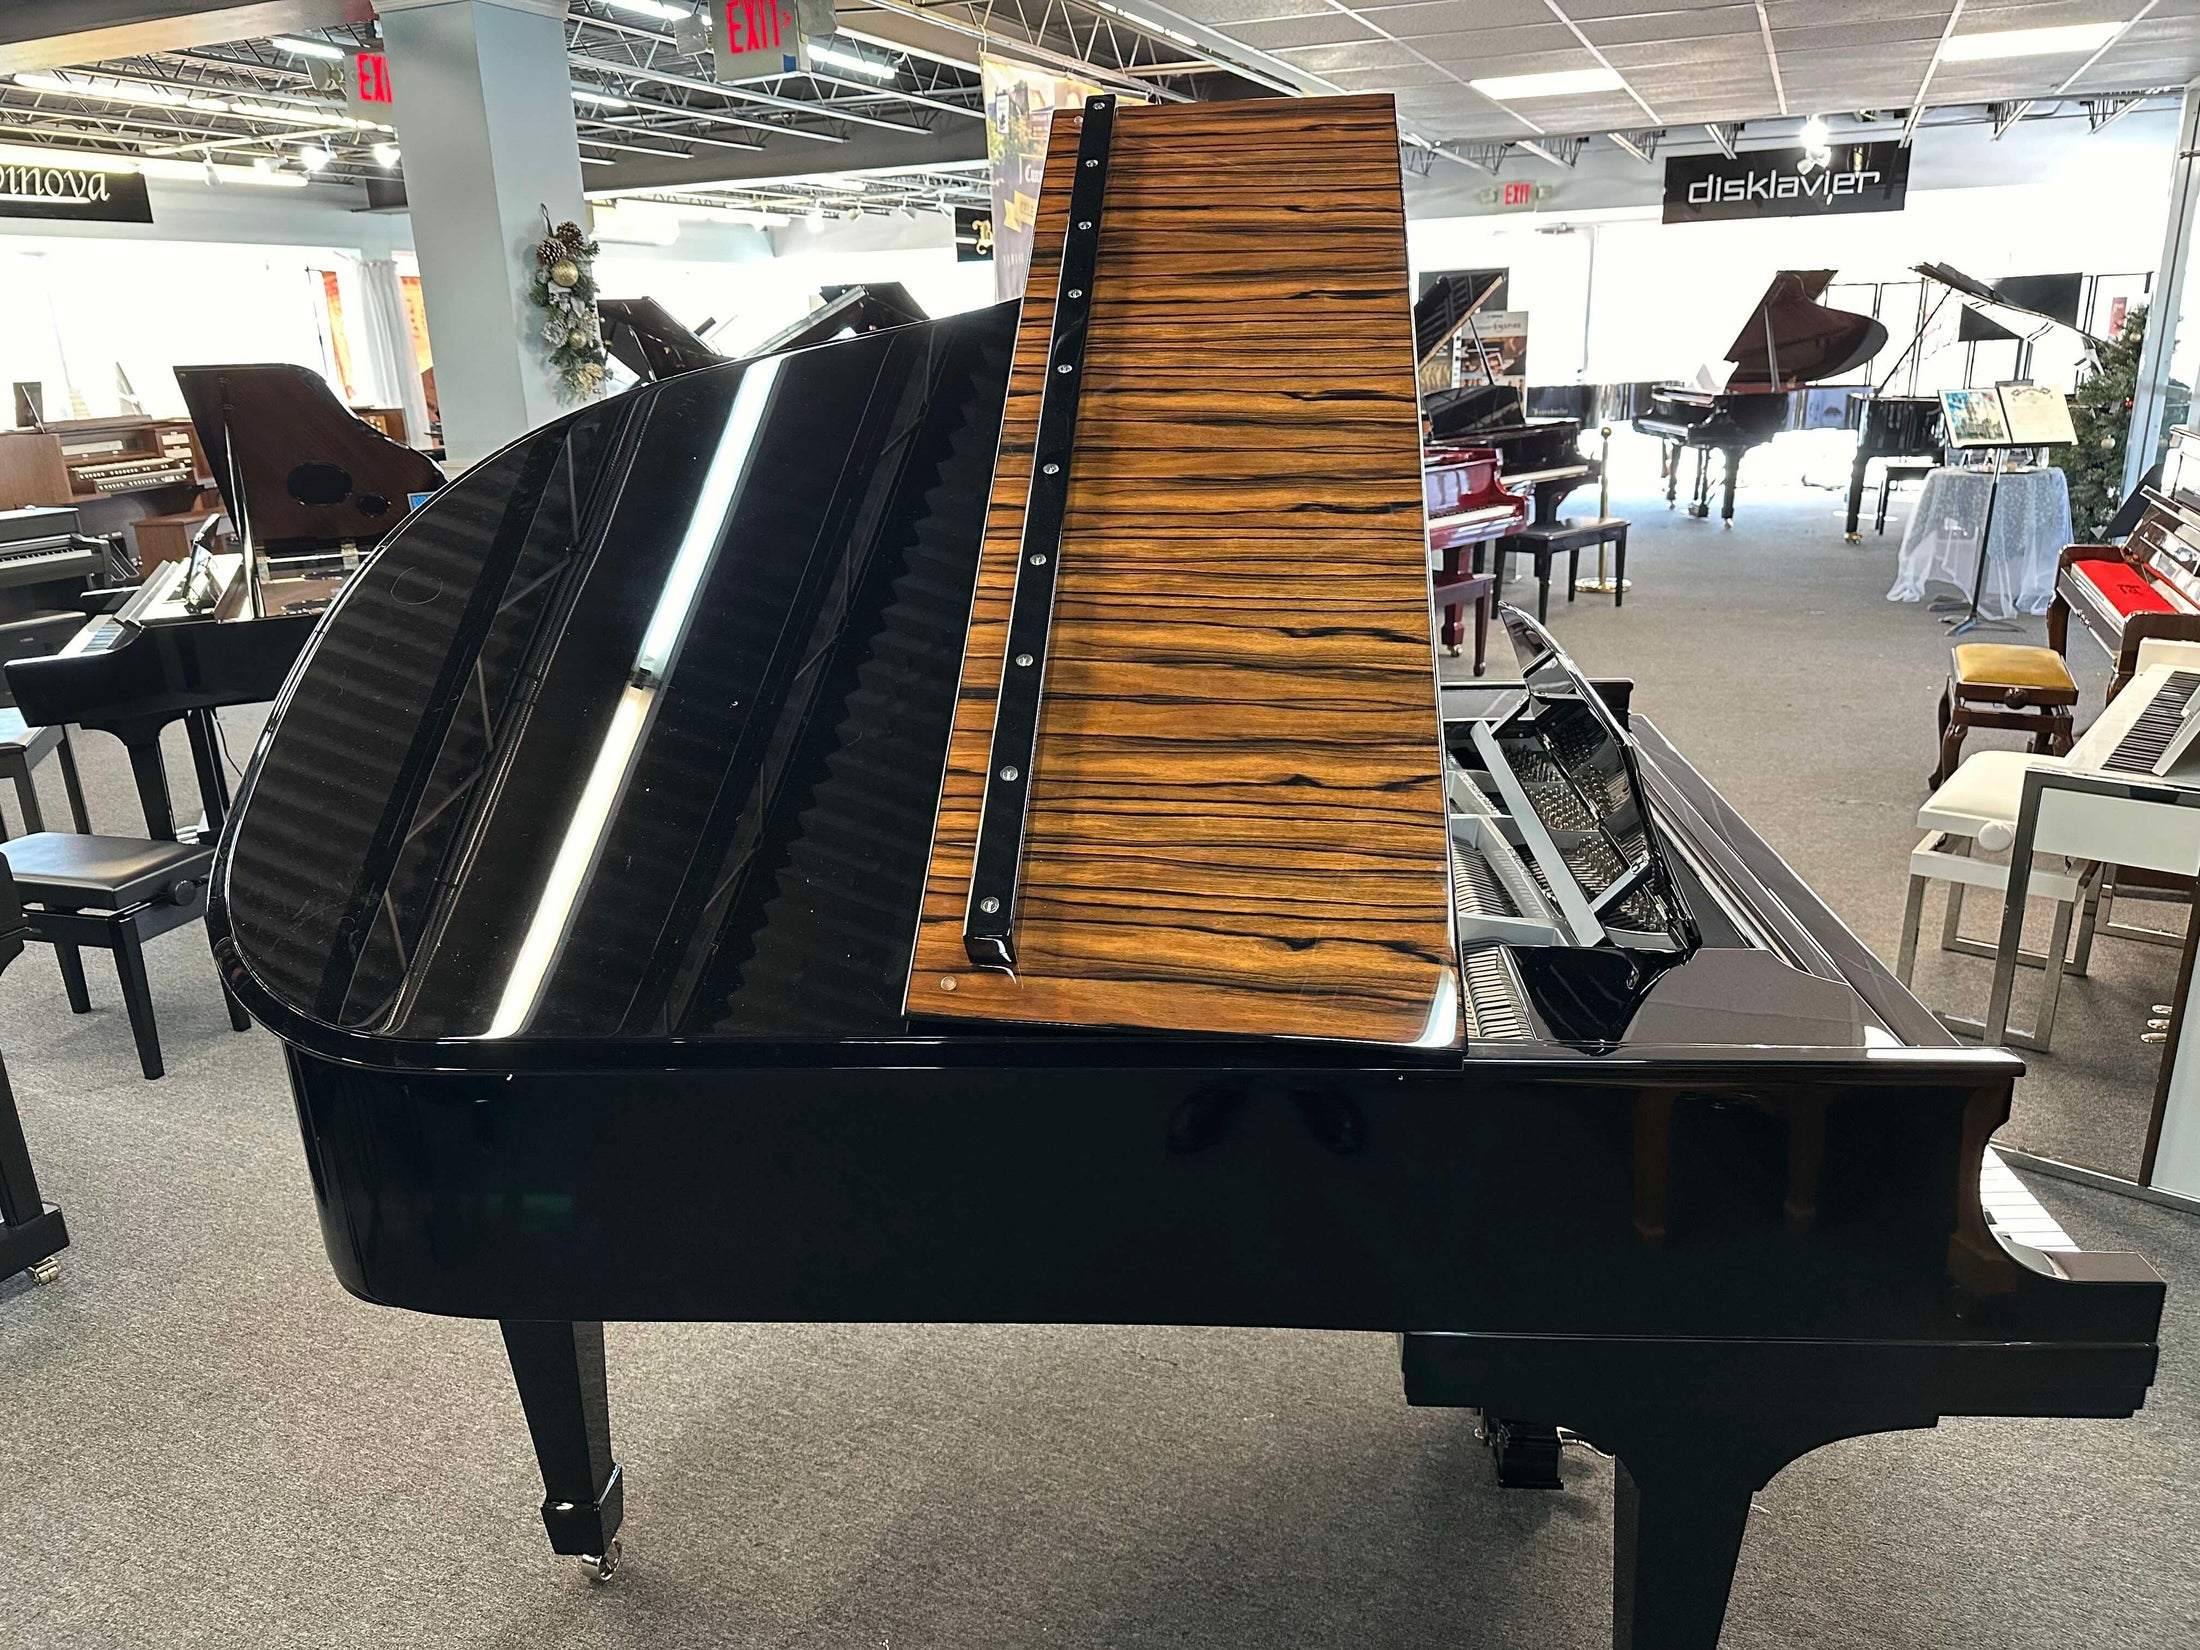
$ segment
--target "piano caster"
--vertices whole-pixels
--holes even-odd
[[[610,1582],[617,1572],[621,1557],[621,1542],[615,1537],[602,1555],[582,1555],[582,1562],[589,1567],[591,1582],[599,1585]]]
[[[48,1285],[56,1281],[60,1275],[60,1264],[57,1256],[47,1256],[30,1264],[25,1271],[34,1284],[41,1286]]]
[[[1861,536],[1860,532],[1849,532],[1844,535],[1844,542],[1851,544],[1856,544],[1861,542]]]

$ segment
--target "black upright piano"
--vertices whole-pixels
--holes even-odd
[[[1435,689],[1394,126],[1387,98],[1115,108],[1103,97],[1057,118],[1027,300],[644,385],[538,430],[464,474],[394,533],[326,615],[253,764],[222,844],[209,923],[226,980],[286,1049],[325,1248],[345,1288],[388,1307],[500,1321],[543,1477],[550,1546],[612,1570],[624,1503],[606,1396],[603,1319],[1211,1325],[1396,1333],[1406,1403],[1479,1409],[1506,1482],[1536,1482],[1565,1427],[1618,1455],[1613,1634],[1620,1650],[1712,1650],[1753,1493],[1788,1461],[1833,1440],[1966,1414],[2125,1416],[2152,1381],[2163,1286],[2135,1256],[2036,1252],[1998,1236],[1980,1201],[1981,1166],[2021,1064],[1950,1037],[1611,681],[1590,681],[1532,621],[1506,610],[1519,680]],[[1248,336],[1239,286],[1288,267],[1325,325]],[[1190,152],[1231,202],[1188,230],[1170,210]]]
[[[1886,330],[1879,321],[1819,303],[1835,271],[1780,271],[1725,354],[1734,369],[1723,390],[1712,392],[1676,385],[1657,386],[1650,411],[1632,420],[1636,431],[1659,437],[1665,444],[1669,505],[1676,496],[1681,453],[1693,448],[1698,458],[1689,513],[1700,519],[1710,514],[1708,454],[1717,450],[1724,458],[1721,522],[1731,526],[1741,456],[1790,426],[1792,395],[1812,383],[1835,378],[1868,362],[1886,342]]]

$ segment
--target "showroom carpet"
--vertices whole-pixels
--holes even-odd
[[[1609,1642],[1610,1467],[1573,1457],[1565,1492],[1499,1494],[1465,1415],[1406,1409],[1387,1337],[1175,1330],[612,1326],[613,1425],[628,1475],[627,1569],[604,1589],[546,1552],[534,1511],[540,1492],[494,1326],[385,1312],[344,1296],[322,1257],[275,1043],[228,1031],[200,934],[179,931],[148,950],[172,1075],[140,1082],[111,980],[94,973],[95,1015],[68,1016],[50,958],[34,950],[0,979],[0,1036],[41,1173],[76,1234],[57,1284],[0,1298],[0,1487],[13,1539],[0,1571],[0,1647],[462,1647],[1247,1646],[1586,1649]],[[1724,1644],[1731,1650],[2052,1650],[2190,1645],[2200,1615],[2200,1221],[2052,1181],[2035,1187],[2083,1245],[2142,1252],[2172,1280],[2160,1384],[2132,1422],[1976,1420],[1829,1447],[1788,1469],[1758,1498]],[[1636,592],[1623,612],[1583,602],[1554,621],[1592,670],[1636,674],[1643,706],[1874,945],[1891,950],[1944,654],[1936,625],[1917,609],[1883,603],[1896,539],[1843,545],[1835,499],[1745,497],[1732,533],[1637,505]],[[2057,1049],[2023,1084],[2013,1138],[2111,1164],[2132,1145],[2146,1060],[2134,1016],[2166,989],[2174,953],[2105,943],[2096,980],[2071,983]],[[124,769],[110,747],[91,758],[95,817],[116,829],[130,820]],[[1928,995],[1953,1005],[1984,989],[1968,963],[1926,975]]]

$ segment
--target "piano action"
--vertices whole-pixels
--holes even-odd
[[[1653,727],[1514,614],[1523,681],[1436,690],[1396,128],[1387,97],[1124,107],[1105,97],[1057,117],[1025,302],[675,376],[569,415],[467,472],[390,537],[325,618],[285,695],[225,835],[210,920],[225,978],[286,1044],[324,1242],[343,1285],[369,1301],[500,1321],[542,1469],[551,1547],[612,1567],[624,1504],[605,1391],[602,1319],[1230,1325],[1397,1333],[1407,1402],[1472,1408],[1522,1446],[1569,1426],[1618,1456],[1613,1641],[1623,1650],[1713,1647],[1753,1489],[1830,1440],[1963,1414],[2128,1415],[2152,1380],[2162,1285],[2136,1258],[2035,1250],[1997,1237],[1981,1207],[1981,1165],[2020,1065],[1955,1043]],[[1206,204],[1193,229],[1176,206],[1193,155]],[[1251,293],[1288,301],[1289,323],[1246,325]]]

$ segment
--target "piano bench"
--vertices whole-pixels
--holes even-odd
[[[58,754],[64,787],[75,830],[82,834],[91,832],[81,780],[66,725],[30,727],[13,706],[0,706],[0,779],[13,782],[26,833],[42,833],[46,828],[33,776],[34,769],[50,755]]]
[[[1952,667],[1938,710],[1939,757],[1928,783],[1937,788],[1956,772],[1968,731],[1976,726],[2028,733],[2034,754],[2059,756],[2070,750],[2078,688],[2061,655],[2051,648],[2000,644],[1966,643],[1952,648]]]
[[[2027,771],[2042,764],[2022,753],[1997,750],[1975,753],[1920,808],[1916,823],[1927,833],[1914,848],[1895,973],[1906,987],[1913,977],[1927,891],[1934,881],[1948,885],[1939,947],[1945,951],[2000,961],[1999,945],[1960,934],[1965,892],[1975,886],[1995,893],[1997,916],[2008,886],[2008,866],[1979,856],[2008,849],[2014,839]],[[2044,856],[2032,862],[2026,884],[2027,897],[2053,901],[2056,916],[2045,952],[2015,951],[2013,962],[2045,973],[2040,1005],[2031,1030],[2007,1026],[2003,1035],[2009,1044],[2046,1052],[2051,1038],[2061,983],[2066,975],[2086,976],[2098,923],[2104,866],[2066,862]],[[1974,1037],[1984,1035],[1983,1021],[1938,1014],[1949,1029]]]
[[[1546,621],[1554,555],[1565,554],[1568,559],[1567,601],[1575,600],[1581,550],[1613,543],[1615,561],[1613,594],[1615,607],[1623,605],[1628,531],[1631,524],[1627,519],[1602,517],[1527,525],[1494,542],[1492,567],[1501,585],[1507,574],[1507,557],[1517,554],[1533,557],[1538,586],[1537,620]]]
[[[0,843],[29,923],[29,938],[53,945],[72,1012],[87,1013],[91,1006],[80,953],[85,946],[112,951],[143,1074],[158,1079],[164,1070],[142,952],[142,941],[203,918],[214,854],[212,846],[158,839],[39,832]],[[250,1023],[232,998],[228,1004],[232,1026],[243,1031]]]
[[[1908,463],[1896,462],[1888,463],[1883,470],[1875,515],[1874,532],[1880,535],[1884,535],[1891,494],[1896,487],[1913,482],[1922,482],[1938,466],[1934,461]]]

